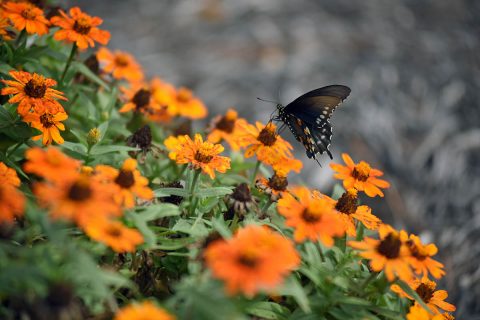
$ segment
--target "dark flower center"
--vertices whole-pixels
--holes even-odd
[[[121,230],[118,228],[114,226],[112,226],[108,228],[107,233],[110,236],[116,238],[120,237],[122,234]]]
[[[196,152],[194,158],[196,161],[204,163],[210,163],[210,162],[213,158],[213,156],[204,153],[200,150]]]
[[[339,198],[335,206],[335,209],[340,212],[349,215],[355,213],[357,209],[357,198],[356,194],[352,192],[352,193],[347,191]]]
[[[69,199],[74,201],[79,202],[83,201],[91,197],[92,193],[92,191],[90,187],[87,183],[80,181],[76,181],[70,188],[68,192],[68,197]]]
[[[142,109],[149,104],[151,95],[151,93],[149,90],[141,89],[140,88],[135,94],[132,100],[132,101],[135,105],[137,110],[141,110]]]
[[[286,176],[277,175],[276,173],[271,177],[270,177],[268,181],[268,185],[274,190],[279,191],[285,191],[288,185],[288,181]]]
[[[234,129],[235,124],[235,120],[236,119],[225,116],[223,116],[218,122],[216,125],[216,128],[227,133],[232,133]]]
[[[34,20],[36,17],[37,16],[33,9],[34,8],[27,8],[21,12],[21,16],[27,20]]]
[[[382,240],[381,241],[377,247],[377,252],[384,256],[388,259],[394,259],[398,257],[400,253],[401,243],[400,239],[395,235],[392,233],[390,233]]]
[[[84,18],[79,18],[81,19],[76,20],[73,26],[73,30],[80,34],[85,35],[89,33],[92,27],[88,20]]]
[[[42,82],[44,81],[37,81],[33,79],[31,79],[25,84],[24,91],[27,96],[34,98],[43,98],[45,95],[47,88],[47,86]]]
[[[52,114],[48,113],[44,113],[44,114],[40,116],[40,121],[44,128],[49,128],[55,125],[54,118],[53,120],[54,116]]]
[[[236,187],[230,197],[237,201],[242,202],[248,202],[252,201],[252,199],[250,189],[247,183],[242,183]]]
[[[421,261],[425,260],[428,256],[422,253],[417,245],[412,240],[408,240],[406,243],[409,249],[412,256]]]
[[[129,65],[129,61],[128,59],[125,55],[121,54],[117,54],[115,57],[114,61],[117,66],[121,67],[125,67]]]
[[[135,184],[135,180],[133,172],[129,170],[125,170],[121,169],[119,173],[114,182],[124,189],[128,189],[129,188]]]
[[[366,162],[361,161],[358,165],[355,166],[352,172],[352,176],[356,179],[363,182],[367,180],[368,179],[370,174],[371,168]]]
[[[258,258],[257,260],[254,256],[243,254],[238,257],[238,263],[244,266],[252,269],[256,267],[258,263]]]
[[[320,221],[321,217],[313,212],[308,209],[310,208],[305,208],[301,215],[303,220],[308,223],[310,223],[312,224],[317,222]]]
[[[257,140],[261,142],[263,145],[268,146],[273,146],[275,143],[277,139],[277,137],[274,130],[272,130],[267,126],[261,130],[257,138]]]
[[[421,283],[417,288],[415,291],[417,292],[417,293],[425,303],[429,303],[432,297],[433,297],[434,289],[434,288],[423,283]]]
[[[152,136],[150,126],[146,125],[136,131],[133,135],[128,138],[128,145],[132,146],[133,147],[139,147],[143,152],[147,152],[151,148],[152,140]]]

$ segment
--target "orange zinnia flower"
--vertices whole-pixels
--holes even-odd
[[[136,112],[140,112],[153,121],[166,123],[170,121],[175,114],[172,105],[173,98],[175,93],[175,88],[171,85],[162,81],[158,78],[154,78],[148,83],[139,82],[132,84],[130,88],[121,87],[122,92],[123,91],[126,102],[118,112],[124,113],[132,110]]]
[[[283,156],[276,154],[278,155],[272,155],[270,159],[271,159],[271,165],[274,171],[280,174],[285,175],[286,175],[291,171],[298,173],[300,172],[303,166],[303,163],[299,160],[292,157]]]
[[[95,169],[101,181],[107,181],[107,183],[111,183],[117,186],[119,190],[115,193],[115,199],[119,204],[124,206],[127,208],[133,208],[135,205],[135,196],[145,200],[151,200],[153,197],[153,191],[148,186],[149,180],[142,176],[140,172],[136,169],[137,161],[130,158],[123,163],[122,169],[118,170],[112,167],[105,165],[99,165],[95,167]]]
[[[330,164],[330,167],[337,172],[334,176],[335,178],[343,180],[343,186],[347,189],[354,188],[360,191],[364,191],[368,196],[373,197],[377,195],[383,197],[384,195],[380,188],[387,188],[391,185],[387,181],[376,178],[384,174],[379,170],[371,168],[369,164],[363,161],[357,164],[355,164],[349,155],[343,152],[342,157],[347,166],[345,166],[338,164]]]
[[[266,227],[251,225],[238,230],[234,237],[225,241],[217,240],[210,244],[207,248],[204,255],[208,266],[215,277],[225,281],[226,285],[226,289],[229,294],[234,294],[240,292],[244,293],[246,296],[251,297],[261,290],[271,291],[281,284],[286,276],[301,263],[299,256],[290,240],[271,230]]]
[[[360,256],[370,260],[370,265],[373,270],[377,272],[384,270],[388,280],[393,281],[397,275],[403,281],[411,279],[413,274],[410,267],[408,258],[410,254],[406,244],[408,237],[406,232],[402,230],[399,232],[393,229],[391,226],[383,224],[378,228],[380,240],[367,237],[362,241],[349,241],[348,244],[353,248],[361,250]]]
[[[420,306],[419,304],[415,304],[410,307],[409,312],[406,316],[406,320],[454,320],[455,318],[451,315],[447,313],[439,314],[431,314]]]
[[[107,73],[111,73],[115,79],[124,79],[130,82],[133,82],[142,80],[144,76],[141,66],[138,63],[133,56],[125,52],[117,50],[112,53],[108,48],[102,47],[97,53],[97,58],[100,63],[104,65],[103,70]]]
[[[25,172],[34,174],[50,181],[58,181],[58,182],[76,177],[80,168],[80,161],[74,159],[67,156],[58,149],[53,147],[50,147],[46,149],[35,147],[27,150],[25,154],[27,161],[24,165],[23,168]]]
[[[237,151],[240,149],[240,138],[243,133],[243,129],[246,124],[246,119],[238,118],[238,114],[234,109],[229,109],[224,116],[218,116],[213,119],[210,125],[209,132],[207,137],[208,141],[214,143],[218,143],[224,140],[229,144],[232,150]]]
[[[343,224],[339,217],[334,212],[331,203],[325,199],[315,198],[308,188],[304,187],[292,188],[291,193],[284,193],[282,199],[278,200],[277,208],[278,212],[286,218],[286,225],[294,228],[294,240],[301,243],[307,239],[313,241],[321,240],[327,246],[332,246],[334,242],[333,237],[342,236],[345,232]]]
[[[314,195],[318,197],[327,199],[331,204],[344,223],[346,232],[349,236],[356,236],[355,219],[361,221],[366,228],[373,230],[377,230],[382,223],[380,219],[371,213],[371,209],[365,205],[359,206],[358,204],[357,189],[352,188],[344,192],[340,198],[336,201],[325,195],[314,192]]]
[[[420,275],[426,276],[430,274],[435,278],[440,278],[445,275],[445,271],[443,269],[443,264],[431,258],[433,256],[437,253],[438,249],[434,244],[423,245],[419,237],[412,234],[406,243],[410,251],[411,256],[409,260],[411,265],[414,269],[417,274]]]
[[[90,47],[94,47],[95,41],[106,46],[110,39],[110,32],[103,30],[101,30],[97,27],[102,24],[103,20],[98,17],[93,17],[81,11],[80,7],[74,7],[69,10],[70,16],[67,15],[63,10],[59,10],[60,15],[52,17],[51,21],[55,26],[59,26],[61,29],[56,32],[54,36],[55,40],[64,40],[75,43],[82,51]]]
[[[25,199],[24,195],[20,192],[13,186],[7,183],[0,183],[0,224],[4,222],[8,223],[13,222],[15,217],[19,217],[23,215]]]
[[[124,225],[119,221],[109,220],[105,218],[94,218],[81,225],[87,235],[94,240],[103,243],[112,248],[116,252],[120,253],[129,252],[135,252],[136,246],[144,242],[143,236],[137,230],[129,228]]]
[[[193,140],[187,135],[179,137],[178,143],[168,157],[174,157],[176,162],[179,164],[189,163],[195,170],[201,169],[204,173],[209,175],[212,180],[215,176],[215,171],[225,173],[227,169],[230,169],[230,158],[217,155],[225,149],[221,144],[213,144],[207,141],[204,142],[200,134],[196,134],[194,140]]]
[[[405,282],[418,294],[423,301],[435,314],[439,314],[441,309],[445,311],[452,312],[456,310],[456,307],[453,305],[444,301],[448,296],[447,290],[439,290],[435,291],[436,287],[436,283],[432,281],[425,277],[421,279],[413,279]],[[405,297],[411,300],[415,300],[415,299],[402,290],[400,286],[395,284],[391,286],[392,290],[402,297]]]
[[[180,143],[182,141],[184,141],[184,136],[176,136],[178,137],[173,136],[169,136],[168,138],[164,140],[164,144],[167,149],[169,152],[169,157],[170,159],[175,161],[177,157],[177,149],[181,148]]]
[[[4,12],[3,13],[3,17],[9,18],[15,28],[20,31],[26,29],[26,33],[33,34],[43,35],[48,33],[48,28],[49,22],[44,16],[43,11],[34,5],[30,3],[25,2],[19,3],[12,2],[8,2],[3,5]]]
[[[247,123],[244,127],[245,134],[240,138],[240,146],[246,148],[245,155],[248,158],[256,155],[258,160],[266,164],[271,165],[275,164],[279,158],[283,157],[292,158],[291,150],[293,149],[289,143],[276,134],[276,126],[272,123],[268,123],[265,127],[261,122],[256,122],[256,126]]]
[[[65,127],[61,121],[67,120],[68,116],[65,112],[59,112],[55,114],[47,112],[41,114],[35,113],[31,113],[24,116],[23,121],[30,123],[30,126],[39,130],[43,133],[32,138],[34,140],[38,140],[42,137],[42,143],[45,145],[49,145],[54,141],[59,144],[63,144],[64,140],[61,136],[59,130],[64,131]]]
[[[60,112],[64,112],[64,109],[56,99],[67,100],[60,91],[50,88],[51,87],[57,84],[55,80],[43,77],[44,76],[38,74],[12,70],[9,73],[15,80],[0,80],[7,85],[1,91],[1,95],[13,95],[8,102],[11,103],[19,103],[18,110],[17,110],[20,115],[24,116],[33,111],[38,113],[49,112],[53,114]]]
[[[9,27],[11,26],[8,19],[4,17],[2,17],[2,13],[0,12],[0,39],[7,41],[13,39],[14,33],[8,30]],[[1,11],[1,7],[0,10]]]
[[[203,118],[207,116],[207,109],[201,100],[194,96],[191,90],[181,87],[176,92],[176,96],[174,97],[173,106],[174,110],[180,115],[192,119],[199,119]]]
[[[288,183],[287,176],[281,173],[274,172],[274,173],[269,179],[261,178],[256,181],[256,186],[261,192],[265,192],[269,196],[272,201],[277,201],[287,189]]]
[[[34,191],[41,205],[49,208],[51,215],[54,219],[64,219],[73,221],[79,225],[84,226],[94,219],[98,219],[102,217],[109,217],[122,215],[119,205],[114,200],[114,193],[116,189],[85,174],[79,173],[69,178],[51,183],[46,182],[35,185]]]
[[[151,302],[147,301],[140,304],[132,304],[125,307],[120,310],[115,316],[114,320],[144,320],[148,319],[163,320],[175,320],[175,317],[163,309],[156,306]]]
[[[2,162],[0,162],[0,184],[5,185],[9,185],[15,187],[21,186],[20,185],[20,179],[19,179],[15,170],[7,166]]]

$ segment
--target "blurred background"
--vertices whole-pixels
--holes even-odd
[[[286,104],[306,91],[330,84],[345,84],[352,88],[351,96],[338,108],[333,117],[334,132],[332,150],[335,162],[341,162],[340,154],[347,151],[355,161],[365,160],[386,173],[386,177],[394,186],[386,192],[385,202],[379,198],[368,201],[376,214],[396,227],[420,234],[425,241],[435,243],[439,248],[438,259],[446,265],[447,275],[439,284],[451,294],[447,300],[457,305],[457,319],[480,319],[480,109],[478,103],[480,96],[480,1],[455,0],[393,1],[370,0],[358,1],[336,0],[317,1],[301,0],[160,0],[71,0],[62,2],[66,6],[79,5],[85,12],[104,18],[103,28],[112,32],[110,47],[131,52],[144,67],[149,76],[157,75],[173,84],[190,87],[208,106],[211,117],[233,106],[247,120],[266,122],[275,105],[257,101],[256,97],[275,100]],[[284,136],[296,145],[296,156],[304,161],[303,179],[311,186],[326,191],[333,184],[328,156],[321,157],[322,168],[305,156],[304,150],[286,130]]]

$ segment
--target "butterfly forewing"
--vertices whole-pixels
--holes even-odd
[[[287,124],[297,140],[305,146],[308,158],[314,158],[317,153],[323,154],[325,151],[332,159],[332,156],[328,148],[330,144],[332,135],[332,128],[329,120],[334,110],[350,93],[350,88],[342,85],[333,85],[313,90],[299,97],[289,104],[281,111],[280,116],[281,120]]]

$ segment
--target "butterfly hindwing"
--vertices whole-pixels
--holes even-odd
[[[304,145],[308,158],[314,158],[317,153],[323,154],[325,151],[332,159],[332,156],[328,148],[330,144],[332,135],[332,127],[329,120],[334,110],[343,100],[347,98],[351,90],[347,87],[342,85],[333,85],[313,90],[303,95],[296,99],[280,111],[280,119],[286,123],[294,135],[296,139]]]

